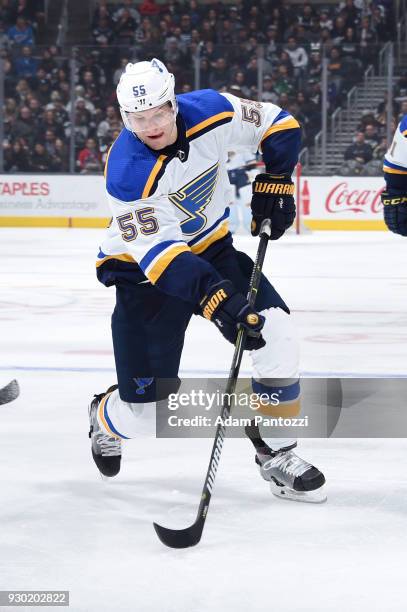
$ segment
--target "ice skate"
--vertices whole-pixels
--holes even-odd
[[[259,466],[261,476],[270,484],[271,492],[276,496],[282,499],[286,499],[311,503],[321,503],[326,501],[326,496],[323,486],[325,482],[325,477],[317,468],[301,458],[292,451],[296,445],[274,451],[265,444],[263,448],[258,448],[256,454],[256,462]]]
[[[101,401],[105,395],[117,389],[117,384],[109,388],[107,392],[101,394],[95,395],[89,407],[89,414],[90,426],[89,437],[91,441],[92,456],[100,472],[102,477],[114,477],[119,473],[121,461],[121,439],[113,436],[110,436],[100,427],[97,416],[97,411]]]

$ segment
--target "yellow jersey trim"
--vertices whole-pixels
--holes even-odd
[[[164,162],[167,157],[166,155],[160,155],[155,164],[149,176],[145,186],[143,190],[141,198],[143,199],[148,197],[158,174],[160,171]]]
[[[114,144],[112,144],[109,149],[107,155],[105,164],[104,169],[104,178],[106,178],[107,174],[107,170],[109,158],[113,145]]]
[[[189,137],[193,135],[211,125],[228,117],[232,118],[234,115],[234,111],[224,111],[226,112],[219,113],[199,123],[186,131],[186,136]]]
[[[389,166],[384,165],[383,167],[383,171],[386,173],[403,175],[407,175],[407,170],[405,171],[400,170],[388,167]]]
[[[190,252],[191,249],[185,245],[177,245],[165,252],[154,264],[147,272],[146,270],[146,275],[152,283],[156,283],[159,278],[170,264],[180,253],[185,252]]]
[[[203,253],[210,245],[226,236],[229,230],[228,223],[227,221],[224,221],[216,230],[214,233],[207,237],[201,242],[191,247],[192,252],[197,255]]]
[[[129,254],[123,253],[125,254],[110,255],[103,258],[104,259],[97,260],[96,265],[96,267],[99,267],[107,261],[113,259],[125,262],[132,263],[137,263],[135,259]]]
[[[291,117],[289,120],[270,126],[262,138],[261,142],[263,142],[266,138],[275,133],[288,129],[301,128],[297,120]]]

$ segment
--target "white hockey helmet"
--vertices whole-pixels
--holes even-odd
[[[129,131],[134,131],[129,121],[128,113],[136,113],[162,106],[168,102],[170,103],[175,117],[177,110],[177,104],[174,91],[175,83],[174,75],[168,72],[167,67],[159,60],[155,58],[150,61],[143,61],[135,63],[128,63],[121,77],[117,86],[116,92],[121,114],[125,126]]]

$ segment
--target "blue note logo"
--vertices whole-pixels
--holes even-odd
[[[206,226],[207,218],[203,212],[210,203],[212,199],[216,186],[219,174],[219,162],[217,162],[176,192],[168,195],[169,200],[178,208],[188,216],[180,223],[183,234],[192,235],[201,231]]]
[[[144,395],[145,393],[145,389],[153,383],[154,379],[155,378],[133,378],[133,379],[137,386],[136,394],[140,395]]]

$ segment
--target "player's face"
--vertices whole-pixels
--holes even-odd
[[[131,113],[127,113],[127,117],[132,129],[139,138],[146,144],[153,149],[158,150],[170,145],[174,143],[177,137],[176,119],[175,112],[168,103],[163,106],[140,112]]]

